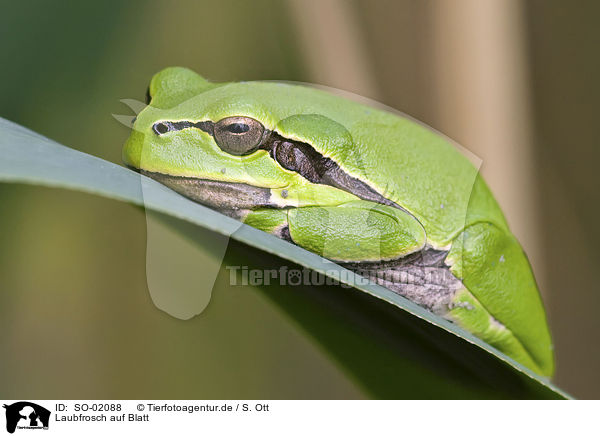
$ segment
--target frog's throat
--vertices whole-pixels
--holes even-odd
[[[226,182],[190,177],[183,177],[148,171],[140,170],[141,174],[145,175],[163,184],[184,196],[192,200],[208,206],[212,208],[223,212],[230,211],[247,210],[259,208],[280,207],[271,201],[271,193],[269,188],[263,188],[241,183]]]

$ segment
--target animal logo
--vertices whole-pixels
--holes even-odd
[[[51,412],[47,409],[35,403],[25,401],[21,401],[8,405],[2,405],[6,410],[6,428],[9,433],[14,433],[17,427],[28,429],[48,429]]]

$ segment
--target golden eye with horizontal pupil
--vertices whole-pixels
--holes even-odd
[[[214,137],[217,144],[223,151],[235,155],[243,155],[248,154],[254,151],[260,146],[265,130],[263,125],[255,119],[247,117],[236,116],[222,119],[214,125]]]

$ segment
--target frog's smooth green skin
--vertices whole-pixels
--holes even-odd
[[[149,87],[150,105],[139,113],[123,152],[124,162],[187,196],[344,265],[456,323],[541,375],[553,375],[553,349],[543,307],[527,257],[509,230],[500,209],[478,172],[444,137],[408,119],[307,87],[269,82],[210,83],[192,71],[176,67],[163,70],[154,76]]]

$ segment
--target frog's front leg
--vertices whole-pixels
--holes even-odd
[[[397,259],[419,251],[425,246],[426,235],[422,226],[414,217],[399,209],[367,201],[358,200],[345,203],[338,206],[316,206],[280,209],[262,209],[250,211],[244,218],[245,223],[288,240],[308,250],[340,263],[351,262],[379,262]]]
[[[253,211],[246,217],[246,223],[288,240],[308,250],[328,258],[442,316],[446,314],[456,291],[462,287],[461,282],[453,276],[444,262],[447,253],[426,247],[426,235],[421,225],[413,216],[399,209],[367,201],[354,201],[331,207],[305,207],[290,209],[264,209]]]
[[[425,245],[426,237],[423,227],[414,217],[399,209],[367,201],[358,200],[335,206],[323,207],[319,206],[288,209],[288,223],[291,240],[301,247],[337,262],[378,262],[396,259],[421,250]]]

